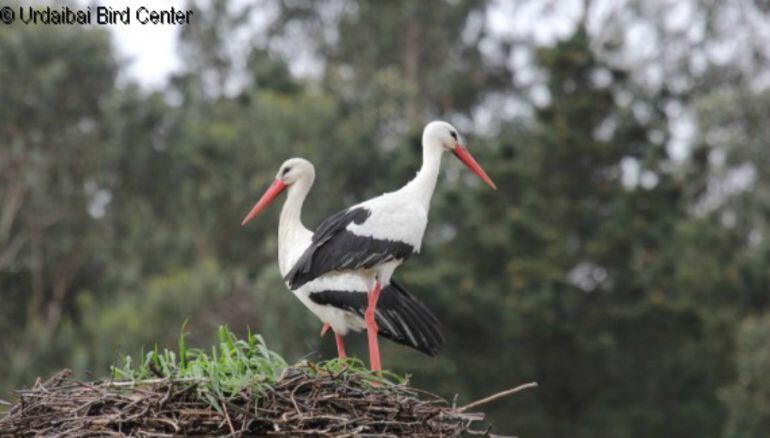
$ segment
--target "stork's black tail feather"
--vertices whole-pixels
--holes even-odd
[[[379,327],[379,335],[398,343],[415,349],[431,356],[435,356],[441,348],[444,341],[438,320],[424,304],[405,289],[401,283],[391,279],[391,284],[382,290],[376,308],[376,321]],[[353,312],[363,319],[368,305],[368,294],[363,291],[342,291],[329,290],[309,293],[309,298],[317,304],[331,306]]]
[[[406,290],[402,284],[392,279],[391,284],[383,289],[379,298],[376,311],[376,321],[379,327],[379,334],[395,342],[412,348],[431,356],[437,355],[444,343],[440,323],[430,310],[418,299]]]

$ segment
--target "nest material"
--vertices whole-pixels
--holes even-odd
[[[439,397],[404,385],[383,385],[373,389],[360,374],[344,372],[335,375],[327,372],[310,373],[302,367],[289,367],[274,387],[258,397],[246,390],[227,400],[222,400],[217,409],[203,399],[196,382],[161,379],[139,382],[83,382],[71,380],[69,370],[62,371],[44,383],[37,382],[32,389],[17,391],[19,401],[0,422],[0,436],[171,436],[175,435],[286,436],[457,436],[470,431],[471,424],[483,420],[483,415],[463,413]]]

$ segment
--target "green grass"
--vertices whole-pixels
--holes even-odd
[[[246,390],[255,400],[268,392],[289,366],[280,355],[268,349],[262,336],[249,332],[246,339],[240,339],[225,326],[220,326],[218,330],[218,343],[208,351],[187,347],[183,325],[176,351],[165,349],[161,351],[156,346],[152,351],[140,355],[140,363],[125,355],[121,363],[111,368],[113,380],[139,384],[161,378],[194,385],[200,398],[208,402],[217,410],[221,410],[221,404]],[[304,372],[311,376],[321,372],[339,374],[347,372],[360,375],[366,383],[376,388],[388,385],[405,383],[406,379],[390,372],[372,373],[361,360],[349,358],[344,360],[334,359],[314,364],[303,362],[297,365]]]

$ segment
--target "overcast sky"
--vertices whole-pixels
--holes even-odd
[[[177,56],[176,43],[181,25],[143,25],[134,21],[129,25],[118,24],[109,26],[109,30],[115,35],[114,42],[125,65],[124,71],[128,78],[137,81],[148,89],[160,89],[165,85],[170,73],[179,68],[182,62]],[[487,26],[492,32],[508,36],[528,38],[541,45],[548,45],[571,33],[581,12],[581,0],[560,0],[557,8],[546,8],[547,13],[543,14],[545,6],[538,1],[520,2],[499,1],[495,3],[487,17]],[[680,160],[686,157],[689,149],[687,145],[693,133],[694,123],[684,114],[671,118],[673,138],[668,146],[674,158]],[[167,0],[155,2],[144,0],[94,0],[99,4],[117,8],[130,6],[134,15],[136,8],[143,6],[158,9],[176,8],[181,10],[185,5],[185,0]],[[529,60],[524,57],[518,63],[515,55],[511,60],[519,79],[528,77],[527,71],[531,70]],[[632,38],[629,43],[638,43],[641,38]],[[687,15],[680,11],[672,15]],[[532,87],[536,91],[546,87]],[[537,93],[530,97],[537,101]],[[529,76],[536,75],[534,69]],[[603,13],[602,8],[597,11]]]
[[[118,24],[109,26],[110,31],[115,35],[114,41],[120,55],[127,63],[127,74],[147,87],[156,88],[163,85],[170,72],[179,67],[180,62],[176,55],[176,38],[181,27],[177,25],[143,25],[133,20],[131,25]],[[117,9],[122,7],[131,6],[133,15],[135,8],[143,6],[150,8],[165,9],[172,7],[183,9],[185,0],[164,0],[160,2],[149,2],[145,0],[99,0],[97,4],[110,6]]]
[[[180,66],[180,61],[176,55],[176,38],[181,27],[177,25],[143,25],[134,21],[131,25],[115,24],[108,27],[115,36],[115,43],[120,54],[127,62],[127,72],[130,78],[137,80],[146,87],[157,88],[162,86],[170,73]],[[547,17],[537,17],[539,5],[535,2],[516,7],[516,14],[511,8],[514,3],[503,1],[493,6],[488,17],[488,25],[493,32],[501,34],[529,34],[537,43],[546,44],[569,34],[579,11],[580,0],[561,0],[557,9]],[[136,8],[141,6],[165,9],[172,7],[183,9],[185,0],[165,0],[161,2],[148,2],[144,0],[96,0],[97,4],[118,8],[130,6],[133,14]],[[538,26],[532,25],[537,20]],[[510,17],[516,18],[511,22]]]

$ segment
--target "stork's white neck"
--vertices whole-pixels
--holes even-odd
[[[415,178],[406,185],[403,190],[407,192],[425,206],[426,210],[429,209],[430,203],[436,186],[441,164],[441,159],[445,150],[443,146],[432,144],[423,140],[423,156],[422,165]]]
[[[281,211],[278,230],[279,236],[278,244],[279,258],[279,265],[282,275],[290,268],[291,258],[291,253],[298,239],[302,238],[303,236],[311,233],[302,223],[301,218],[302,206],[312,185],[312,180],[304,179],[300,179],[288,187],[287,196]]]

